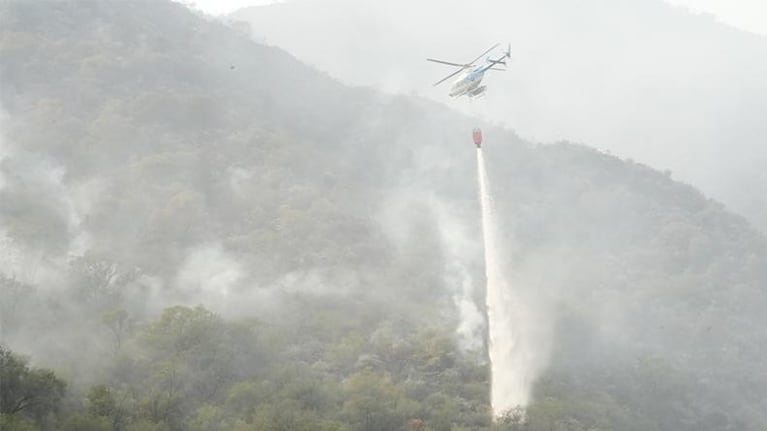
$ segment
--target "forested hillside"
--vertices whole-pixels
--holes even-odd
[[[482,307],[484,281],[472,127],[482,125],[511,284],[530,312],[529,321],[539,338],[530,340],[545,372],[536,379],[526,417],[512,411],[494,426],[499,429],[758,430],[767,426],[766,333],[767,241],[743,219],[661,172],[572,144],[533,145],[494,125],[483,124],[427,100],[344,86],[280,50],[252,42],[249,34],[196,14],[177,3],[151,0],[112,2],[6,0],[0,3],[0,100],[3,110],[0,150],[0,379],[2,427],[15,430],[455,430],[491,428]]]

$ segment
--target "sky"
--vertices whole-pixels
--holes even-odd
[[[707,13],[715,15],[720,21],[748,31],[767,35],[767,0],[666,0],[673,4],[687,7],[694,11]],[[196,8],[213,15],[218,15],[230,13],[242,7],[259,4],[272,3],[280,0],[186,0],[185,3],[193,4]]]
[[[186,0],[182,3],[192,4],[198,9],[212,15],[218,15],[227,14],[244,7],[253,5],[268,4],[277,2],[279,0]]]
[[[666,0],[669,2],[676,5],[686,6],[693,10],[713,14],[721,21],[742,29],[753,32],[767,35],[767,1],[763,0]]]

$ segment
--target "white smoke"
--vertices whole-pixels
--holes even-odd
[[[453,297],[455,303],[458,310],[460,319],[457,331],[461,347],[465,350],[470,351],[478,351],[484,347],[484,339],[482,331],[485,327],[485,318],[474,300],[475,286],[474,280],[471,278],[465,268],[460,267],[461,282],[460,289]]]
[[[67,253],[70,256],[83,256],[91,246],[92,237],[83,227],[84,219],[92,209],[99,195],[104,189],[103,182],[96,179],[92,179],[86,182],[71,184],[67,184],[65,180],[67,171],[65,167],[50,160],[21,153],[18,157],[20,161],[18,175],[27,184],[42,192],[42,196],[50,200],[53,205],[65,218],[69,239],[69,245]]]
[[[205,244],[191,250],[176,276],[175,285],[198,303],[202,302],[216,311],[224,311],[229,301],[233,290],[242,278],[244,273],[240,264],[223,250],[221,244],[215,243],[211,244]]]
[[[252,187],[250,183],[254,177],[254,169],[248,169],[241,167],[232,167],[228,169],[228,183],[233,193],[239,198],[248,199],[248,193]]]
[[[4,230],[0,229],[0,273],[8,274],[15,265],[18,259],[17,252],[12,241]],[[6,187],[7,183],[5,178],[4,165],[9,155],[9,149],[6,143],[5,135],[3,131],[3,127],[5,122],[5,112],[0,108],[0,193]]]
[[[0,192],[6,187],[7,182],[5,177],[5,173],[3,167],[7,158],[8,158],[10,150],[7,146],[5,137],[3,131],[4,115],[0,109]]]
[[[477,280],[472,277],[470,269],[482,249],[477,240],[471,236],[463,219],[456,215],[456,210],[449,205],[426,186],[420,186],[417,180],[408,180],[407,185],[390,191],[387,199],[383,202],[378,212],[378,222],[395,246],[406,248],[412,236],[414,220],[425,215],[436,228],[444,260],[443,277],[444,286],[458,313],[458,323],[456,329],[459,347],[465,352],[478,352],[484,347],[485,318],[477,303]]]
[[[68,254],[71,256],[77,256],[84,255],[92,246],[93,241],[92,236],[85,228],[84,223],[87,216],[92,212],[99,197],[106,188],[106,182],[95,178],[87,181],[82,182],[63,188],[63,201],[66,206],[68,215],[68,226],[70,234],[70,241]]]
[[[40,154],[12,144],[4,132],[4,127],[8,119],[4,111],[0,108],[0,192],[6,192],[22,196],[26,199],[46,207],[65,221],[66,235],[69,239],[66,253],[60,254],[53,253],[45,248],[30,246],[12,238],[9,226],[0,225],[0,242],[2,249],[0,256],[0,272],[24,282],[42,286],[54,284],[61,279],[61,272],[70,256],[84,255],[91,245],[91,236],[83,227],[84,221],[103,189],[102,182],[94,179],[81,183],[70,184],[66,180],[67,171],[64,166]]]
[[[451,290],[453,300],[459,315],[459,322],[457,332],[460,347],[467,351],[480,351],[484,346],[484,339],[485,319],[475,300],[476,294],[476,282],[471,275],[468,266],[472,260],[479,252],[476,239],[471,238],[464,223],[457,219],[449,208],[433,195],[428,201],[439,230],[445,261],[445,280],[447,288]]]
[[[24,282],[30,282],[34,279],[37,266],[41,258],[38,253],[31,253],[20,246],[9,234],[7,226],[0,225],[0,273]],[[0,193],[11,187],[10,180],[8,176],[14,153],[14,149],[6,137],[5,128],[7,117],[5,110],[0,107]]]

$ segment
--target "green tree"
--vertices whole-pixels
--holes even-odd
[[[115,352],[119,352],[122,346],[122,344],[130,328],[130,320],[128,312],[124,309],[118,308],[102,314],[102,322],[110,331],[113,337]]]
[[[48,413],[56,412],[64,395],[66,386],[65,382],[57,377],[52,370],[37,368],[30,368],[26,359],[14,353],[10,350],[0,345],[0,414],[11,416],[20,415],[40,421]]]
[[[14,415],[0,414],[0,430],[6,431],[39,431],[40,427],[33,422],[32,420]],[[86,431],[85,429],[77,429],[79,430]]]
[[[404,427],[408,418],[411,418],[417,409],[417,403],[407,398],[404,389],[394,383],[386,375],[366,370],[350,375],[344,386],[348,401],[344,402],[343,413],[357,431],[384,431],[400,429]]]
[[[89,405],[88,409],[90,414],[94,417],[98,417],[107,419],[113,430],[118,431],[123,430],[129,418],[129,414],[125,405],[128,398],[128,393],[121,393],[105,385],[97,385],[91,388],[87,396]]]
[[[200,306],[194,308],[179,306],[166,309],[158,320],[148,325],[136,341],[141,352],[140,371],[143,375],[140,384],[141,394],[139,404],[148,417],[155,422],[168,424],[171,429],[182,429],[187,421],[197,411],[198,419],[204,423],[211,410],[197,410],[205,404],[213,405],[226,397],[229,387],[240,378],[250,365],[244,362],[237,362],[239,358],[246,358],[254,337],[250,331],[240,331],[240,327],[228,324],[215,314]]]

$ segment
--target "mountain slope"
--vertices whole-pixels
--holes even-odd
[[[466,322],[459,301],[481,302],[482,260],[471,131],[477,122],[424,99],[383,95],[369,89],[344,86],[279,50],[252,42],[246,34],[189,12],[177,3],[146,1],[111,3],[59,2],[47,5],[15,1],[0,4],[0,76],[5,110],[0,218],[5,248],[15,259],[3,259],[1,272],[37,293],[25,295],[17,283],[3,282],[3,319],[3,341],[89,384],[118,381],[128,375],[97,336],[102,315],[122,307],[147,329],[161,307],[177,303],[204,304],[232,319],[260,319],[273,343],[261,345],[287,364],[307,365],[327,379],[344,380],[369,363],[384,361],[391,384],[407,385],[407,399],[426,405],[443,390],[462,403],[462,427],[482,412],[488,400],[468,397],[484,384],[482,352],[462,352],[460,345],[482,338],[481,325],[462,339],[453,329]],[[529,411],[529,428],[576,422],[580,428],[667,429],[721,429],[721,421],[750,430],[762,426],[767,379],[762,371],[767,241],[746,222],[693,189],[647,167],[572,144],[533,145],[504,129],[484,124],[490,178],[499,213],[511,287],[535,313],[531,322],[547,339],[536,340],[549,366],[534,388],[535,400]],[[424,374],[408,376],[410,344],[442,352],[446,362],[430,361]],[[436,328],[466,366],[441,350],[445,344],[408,338],[414,327]],[[429,387],[428,372],[446,376],[466,372],[461,384],[446,380]],[[386,339],[374,356],[364,348]],[[410,340],[397,351],[398,338]]]

